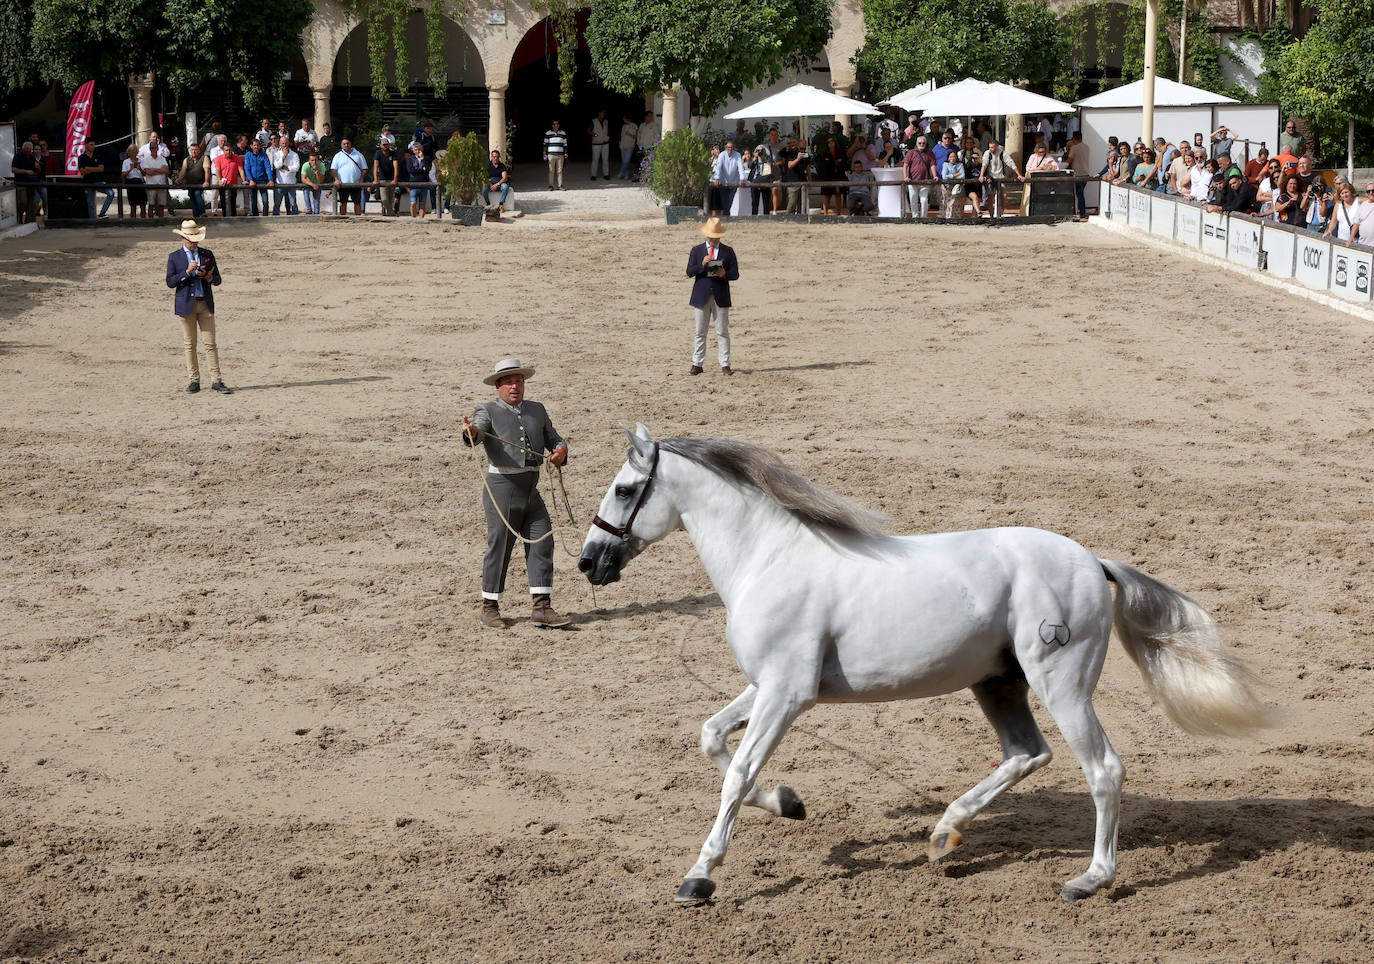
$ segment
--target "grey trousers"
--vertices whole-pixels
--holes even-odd
[[[482,594],[485,599],[498,600],[504,589],[510,558],[517,541],[497,514],[498,509],[514,529],[527,539],[537,539],[551,531],[551,519],[538,489],[539,472],[532,471],[511,475],[487,473],[487,480],[496,498],[495,505],[484,487],[483,500],[488,532],[488,544],[483,563]],[[525,545],[525,556],[531,594],[552,594],[554,549],[552,538]]]
[[[707,343],[707,334],[710,323],[714,318],[719,363],[723,368],[730,365],[729,307],[719,307],[711,296],[703,306],[694,308],[694,331],[693,366],[702,367],[705,359]]]

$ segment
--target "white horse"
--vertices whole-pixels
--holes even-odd
[[[605,495],[581,553],[579,567],[596,586],[616,581],[627,561],[680,526],[687,531],[727,611],[727,641],[750,685],[702,728],[702,750],[725,771],[718,817],[675,899],[689,904],[709,899],[741,804],[759,807],[782,817],[803,819],[806,809],[791,788],[760,789],[755,779],[791,723],[814,703],[883,701],[934,696],[969,687],[997,732],[1004,760],[994,772],[950,805],[931,832],[928,857],[935,862],[958,846],[972,819],[997,796],[1052,759],[1027,703],[1028,687],[1041,699],[1083,767],[1096,809],[1096,831],[1091,866],[1062,887],[1066,902],[1088,897],[1114,882],[1122,766],[1096,716],[1091,697],[1103,666],[1112,625],[1160,706],[1180,727],[1193,733],[1244,734],[1269,723],[1269,711],[1256,696],[1257,681],[1221,642],[1212,619],[1192,600],[1119,562],[1099,559],[1066,537],[1034,528],[1008,528],[902,537],[881,535],[879,517],[804,480],[764,448],[736,441],[671,439],[656,444],[642,423],[631,437],[630,455]],[[724,738],[739,727],[746,730],[732,759]],[[1117,585],[1115,609],[1109,583]]]

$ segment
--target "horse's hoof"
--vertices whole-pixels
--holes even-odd
[[[711,878],[686,878],[675,896],[675,901],[682,904],[697,905],[707,902],[711,897],[716,887],[716,883]]]
[[[779,815],[784,818],[803,821],[806,817],[806,811],[803,803],[792,788],[785,786],[779,786],[778,791]]]
[[[931,863],[937,862],[962,844],[963,838],[959,831],[952,829],[931,837],[929,845],[928,858]]]
[[[1082,889],[1074,886],[1066,885],[1061,892],[1061,898],[1067,903],[1073,903],[1092,896],[1094,892]]]

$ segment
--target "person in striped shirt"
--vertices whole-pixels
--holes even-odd
[[[549,170],[549,190],[564,190],[563,177],[564,163],[567,151],[567,133],[561,129],[560,122],[556,119],[551,122],[551,128],[544,134],[544,159],[548,162]]]

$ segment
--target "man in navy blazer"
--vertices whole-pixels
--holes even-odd
[[[186,389],[189,394],[200,391],[200,377],[196,343],[198,329],[203,342],[213,390],[225,394],[232,393],[222,380],[216,344],[213,287],[222,283],[217,261],[210,250],[199,246],[207,231],[193,220],[185,220],[179,228],[172,231],[183,239],[183,245],[169,255],[167,265],[167,286],[175,290],[174,310],[183,325],[186,365],[189,382]]]
[[[718,217],[711,217],[701,229],[707,240],[691,249],[685,275],[695,280],[689,304],[694,308],[695,334],[692,364],[688,374],[697,375],[703,371],[708,327],[714,317],[717,338],[718,358],[723,375],[733,375],[730,362],[729,313],[731,302],[729,282],[739,278],[738,264],[734,250],[720,241],[727,228]]]

